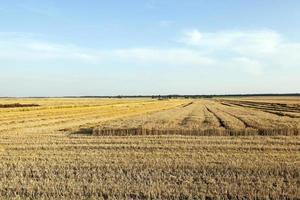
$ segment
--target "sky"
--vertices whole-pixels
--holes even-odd
[[[205,94],[288,93],[300,93],[300,0],[253,0],[249,1],[239,0],[187,0],[183,1],[165,0],[85,0],[0,0],[0,96],[54,96],[111,95]]]

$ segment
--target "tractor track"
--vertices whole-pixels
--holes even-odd
[[[205,105],[206,110],[214,116],[218,121],[220,127],[222,128],[229,129],[229,128],[226,124],[222,118],[221,118],[214,112],[206,106]]]
[[[237,116],[229,112],[222,110],[218,109],[218,110],[227,114],[233,117],[241,122],[245,127],[246,128],[257,128],[255,127],[254,127],[240,117]]]

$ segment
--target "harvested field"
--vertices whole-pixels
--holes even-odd
[[[300,110],[297,110],[297,105],[279,104],[271,103],[271,104],[256,102],[229,100],[196,100],[191,103],[189,103],[184,106],[168,110],[131,117],[113,120],[104,122],[93,130],[93,135],[140,135],[149,135],[156,134],[163,135],[167,134],[190,135],[274,135],[300,135],[300,127]],[[291,110],[296,114],[290,115]]]
[[[299,116],[297,100],[283,101],[255,99],[182,99],[166,100],[144,99],[46,99],[0,99],[0,104],[38,104],[38,107],[0,108],[0,199],[298,199],[300,195],[300,138],[299,134],[300,118],[291,116]]]

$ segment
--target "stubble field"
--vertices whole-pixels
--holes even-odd
[[[256,198],[263,199],[300,199],[300,99],[295,97],[275,97],[265,98],[250,98],[202,99],[193,100],[189,99],[158,100],[152,99],[6,99],[0,99],[0,199],[154,199],[252,199]]]

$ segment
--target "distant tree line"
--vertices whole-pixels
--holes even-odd
[[[182,98],[189,99],[206,98],[225,97],[256,97],[279,96],[291,96],[300,97],[300,93],[295,93],[275,94],[269,94],[265,93],[267,94],[234,94],[214,95],[127,95],[107,96],[73,96],[68,98],[72,98],[117,98],[143,98],[162,99],[173,99]]]
[[[143,98],[162,99],[171,99],[184,98],[189,99],[187,98],[193,99],[202,98],[206,98],[225,97],[255,97],[280,96],[289,96],[300,97],[300,93],[294,93],[274,94],[270,94],[266,93],[264,94],[236,94],[210,95],[175,95],[177,94],[171,95],[127,95],[103,96],[70,96],[50,97],[53,98]],[[48,97],[22,97],[25,98],[50,98]],[[1,98],[14,98],[12,97],[0,97]]]

